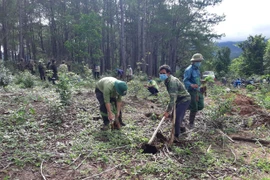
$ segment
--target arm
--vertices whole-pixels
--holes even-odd
[[[192,73],[191,69],[186,69],[188,70],[185,70],[184,76],[184,80],[183,81],[185,86],[187,90],[189,90],[193,88],[198,88],[198,85],[196,84],[192,84],[191,80],[190,82],[191,75],[191,71]]]
[[[105,103],[105,104],[107,111],[108,115],[108,119],[111,120],[113,119],[113,114],[111,110],[110,103]]]

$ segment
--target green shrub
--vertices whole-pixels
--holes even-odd
[[[256,87],[250,84],[246,86],[247,91],[251,92],[255,90],[256,88]]]
[[[5,67],[3,61],[0,61],[0,87],[2,86],[4,87],[10,84],[12,80],[11,72]]]
[[[15,84],[20,84],[22,88],[30,88],[34,87],[35,83],[34,81],[36,80],[36,77],[32,75],[29,71],[26,71],[22,72],[17,75],[16,76],[15,80]]]
[[[68,75],[64,74],[60,74],[59,77],[59,79],[57,83],[57,92],[59,92],[60,97],[60,101],[62,105],[67,106],[65,105],[70,105],[71,101],[70,103],[71,97],[71,90],[70,79]]]

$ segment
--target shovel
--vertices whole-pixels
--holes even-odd
[[[165,120],[165,116],[163,116],[163,117],[159,123],[151,138],[148,143],[143,145],[142,148],[144,149],[143,153],[150,153],[154,154],[157,153],[158,150],[155,146],[151,145],[161,125],[164,121]]]

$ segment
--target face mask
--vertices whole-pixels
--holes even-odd
[[[194,65],[199,68],[201,64],[201,62],[195,62]]]
[[[168,78],[167,74],[159,74],[161,80],[163,81],[167,79]]]

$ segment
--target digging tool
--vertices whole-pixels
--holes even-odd
[[[159,123],[151,138],[147,144],[143,144],[142,147],[144,151],[142,152],[145,153],[150,153],[154,154],[157,153],[158,149],[153,145],[151,145],[154,139],[155,138],[158,131],[161,125],[164,121],[165,120],[165,116],[163,116],[163,117]]]
[[[165,116],[163,116],[163,117],[159,123],[151,138],[148,143],[150,145],[153,141],[161,125],[165,119]]]
[[[172,144],[174,140],[175,130],[175,126],[176,112],[176,103],[174,106],[173,115],[172,128],[170,136],[169,145],[171,145]]]

